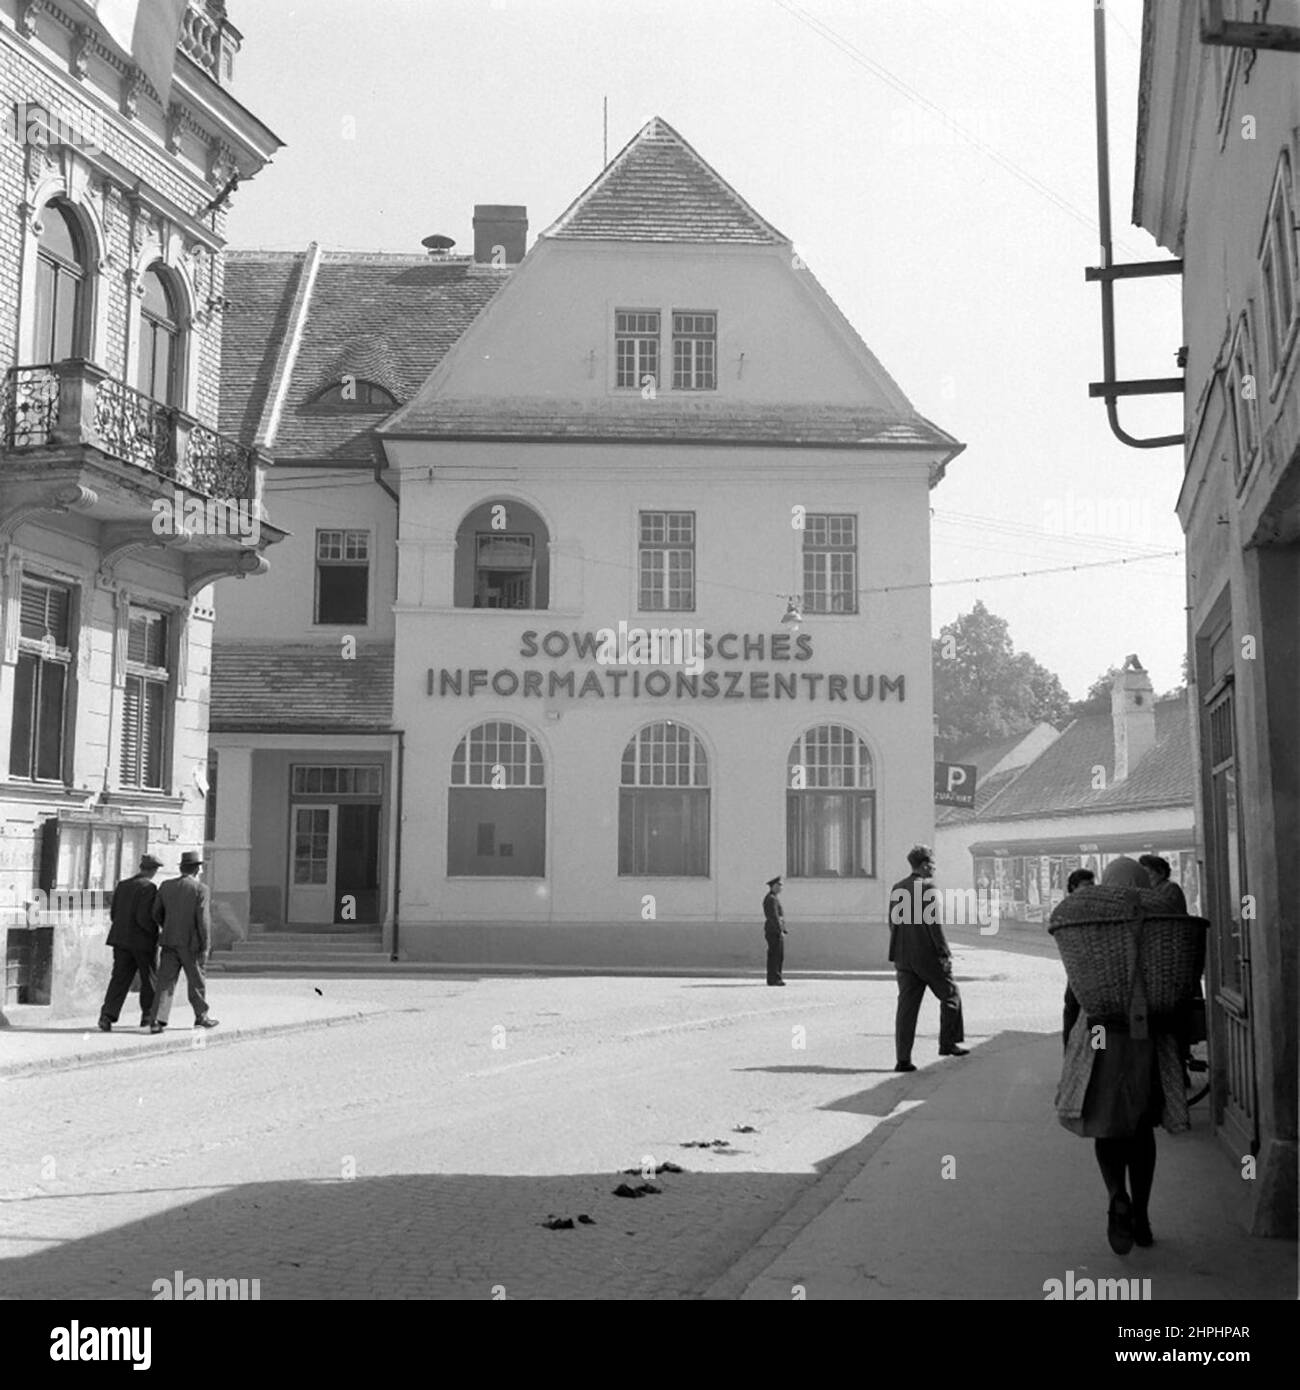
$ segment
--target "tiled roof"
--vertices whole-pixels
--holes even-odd
[[[1028,736],[1030,731],[1009,735],[997,740],[975,737],[936,746],[936,758],[941,761],[971,765],[975,765],[980,779]]]
[[[358,643],[355,660],[341,660],[338,646],[232,643],[217,641],[212,647],[209,728],[214,732],[265,730],[389,729],[392,722],[393,680],[393,646]]]
[[[635,392],[628,397],[559,401],[544,397],[416,400],[385,433],[433,438],[506,438],[551,436],[558,438],[691,443],[696,442],[819,446],[836,445],[955,447],[957,442],[919,415],[905,416],[871,407],[794,404],[749,404],[728,408],[712,401],[695,404],[669,404],[662,397],[645,401]]]
[[[368,460],[373,456],[368,434],[392,409],[308,404],[316,394],[346,375],[379,383],[401,402],[409,400],[509,275],[509,269],[477,264],[467,257],[436,259],[427,256],[323,251],[306,306],[300,345],[285,392],[285,403],[270,451],[276,459]],[[222,430],[251,441],[263,419],[281,346],[294,327],[288,319],[307,253],[232,251],[226,258],[225,296],[231,305],[226,312],[223,347]]]
[[[1080,812],[1192,805],[1194,793],[1192,743],[1186,696],[1155,703],[1156,744],[1121,783],[1114,782],[1114,744],[1112,718],[1108,713],[1079,718],[988,803],[980,817],[990,820]],[[1094,767],[1105,768],[1104,788],[1093,789]]]
[[[661,117],[651,119],[578,198],[542,236],[561,239],[784,245],[790,240],[759,216]]]
[[[247,443],[253,443],[263,416],[281,342],[289,329],[289,317],[302,268],[303,255],[282,255],[260,259],[245,259],[237,253],[227,253],[224,292],[228,305],[223,314],[222,373],[218,427],[222,433]]]

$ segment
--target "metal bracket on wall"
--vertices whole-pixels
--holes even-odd
[[[1203,44],[1252,49],[1265,49],[1300,52],[1300,26],[1225,19],[1224,0],[1201,0],[1200,38]]]
[[[1113,265],[1110,188],[1104,5],[1098,4],[1094,11],[1095,71],[1099,224],[1103,266],[1085,268],[1085,279],[1100,282],[1102,295],[1103,381],[1089,385],[1089,395],[1105,399],[1110,427],[1120,442],[1135,448],[1169,447],[1184,444],[1184,433],[1150,438],[1132,436],[1119,425],[1117,402],[1120,397],[1185,391],[1184,377],[1116,380],[1115,366],[1114,281],[1183,273],[1183,260],[1137,262],[1119,266]]]

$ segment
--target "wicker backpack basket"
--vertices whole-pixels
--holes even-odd
[[[1198,917],[1172,915],[1147,892],[1104,885],[1086,885],[1064,899],[1053,912],[1049,929],[1057,944],[1072,989],[1083,1010],[1093,1017],[1127,1015],[1132,1001],[1135,971],[1139,971],[1147,1008],[1153,1014],[1167,1014],[1194,994],[1203,957],[1203,941],[1210,922]]]

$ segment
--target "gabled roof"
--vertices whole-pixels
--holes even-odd
[[[1154,707],[1156,743],[1122,782],[1114,782],[1114,737],[1110,713],[1079,717],[1050,745],[988,802],[978,818],[990,821],[1035,816],[1192,805],[1194,791],[1192,741],[1186,696],[1156,702]],[[1094,769],[1099,766],[1105,770],[1104,787],[1093,789]]]
[[[542,236],[557,239],[788,245],[790,240],[758,215],[665,120],[653,117]]]
[[[383,644],[358,644],[355,660],[339,661],[337,645],[295,645],[216,641],[212,649],[210,695],[210,729],[214,732],[265,730],[388,730],[392,723],[394,647]]]
[[[510,273],[509,269],[475,263],[470,257],[437,259],[424,255],[322,251],[308,286],[308,252],[231,251],[227,252],[220,429],[247,442],[260,438],[272,414],[273,396],[282,397],[274,436],[266,446],[274,458],[369,462],[374,455],[367,435],[391,410],[309,404],[314,396],[346,375],[379,383],[401,403],[410,399]],[[277,381],[277,366],[286,356],[292,363],[286,381]],[[284,352],[295,335],[300,335],[296,354]]]

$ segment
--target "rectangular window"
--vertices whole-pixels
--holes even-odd
[[[709,873],[709,822],[710,791],[706,788],[668,788],[622,787],[620,792],[619,843],[619,874],[625,876],[646,876],[707,877]]]
[[[693,611],[695,607],[695,516],[694,512],[642,511],[639,517],[639,609],[651,611]]]
[[[368,617],[369,533],[365,530],[317,530],[315,623],[319,625],[366,624]]]
[[[295,765],[292,770],[292,792],[295,796],[312,795],[347,796],[358,795],[379,796],[382,789],[382,768],[377,765]]]
[[[535,567],[534,537],[530,534],[477,533],[475,539],[475,574],[474,607],[528,609],[533,607]]]
[[[210,843],[216,840],[217,811],[218,753],[210,751],[208,756],[207,773],[207,792],[205,798],[205,842]]]
[[[1292,342],[1295,323],[1297,262],[1291,203],[1289,156],[1283,152],[1275,176],[1260,251],[1260,258],[1271,388],[1275,392]]]
[[[162,791],[165,787],[165,737],[171,676],[168,657],[168,622],[165,614],[133,605],[129,609],[121,743],[120,786]]]
[[[791,877],[875,877],[875,793],[871,791],[840,791],[801,790],[787,792],[788,872]]]
[[[24,577],[21,590],[19,646],[14,685],[15,689],[10,752],[10,776],[55,782],[63,778],[71,664],[70,633],[73,590],[55,583]]]
[[[805,611],[824,614],[833,613],[857,613],[857,541],[856,518],[853,514],[808,514],[805,519],[803,550],[804,598]]]
[[[657,386],[659,379],[660,324],[661,318],[659,311],[638,310],[618,310],[615,315],[616,385],[621,388],[639,389],[649,382]]]
[[[1252,471],[1259,449],[1258,386],[1248,313],[1243,311],[1235,334],[1226,381],[1236,431],[1237,445],[1235,461],[1237,487],[1242,486]]]
[[[678,390],[716,390],[716,357],[717,313],[673,312],[673,389]]]

